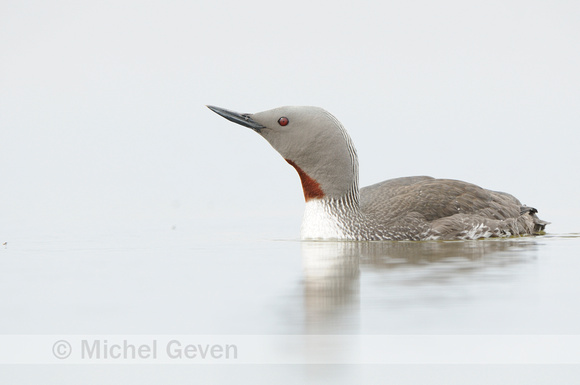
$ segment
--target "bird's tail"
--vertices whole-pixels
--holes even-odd
[[[533,233],[535,234],[539,234],[544,233],[546,225],[550,224],[551,222],[546,221],[542,220],[536,215],[538,212],[536,208],[525,206],[520,207],[520,212],[522,215],[526,213],[530,215],[532,218],[534,225]]]

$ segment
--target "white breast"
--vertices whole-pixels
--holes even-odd
[[[305,240],[315,240],[319,239],[332,240],[343,240],[348,238],[344,231],[339,224],[339,219],[329,208],[327,203],[320,199],[312,199],[306,202],[303,220],[301,230],[301,238]]]

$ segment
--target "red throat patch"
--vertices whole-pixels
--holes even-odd
[[[316,198],[321,198],[325,195],[321,188],[320,184],[303,171],[298,165],[289,159],[284,159],[296,169],[299,175],[302,184],[305,200],[306,201]]]

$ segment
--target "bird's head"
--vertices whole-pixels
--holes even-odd
[[[333,198],[340,198],[358,188],[358,162],[356,152],[348,133],[336,118],[322,108],[305,106],[289,106],[277,108],[253,114],[243,114],[212,106],[207,106],[214,112],[231,121],[250,128],[265,138],[282,156],[289,163],[296,168],[300,176],[306,200],[328,197]]]

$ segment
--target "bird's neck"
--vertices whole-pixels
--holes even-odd
[[[299,175],[302,186],[305,199],[306,202],[313,199],[319,199],[324,198],[325,195],[318,181],[312,178],[305,172],[293,161],[289,159],[285,159],[289,164],[295,168]]]

